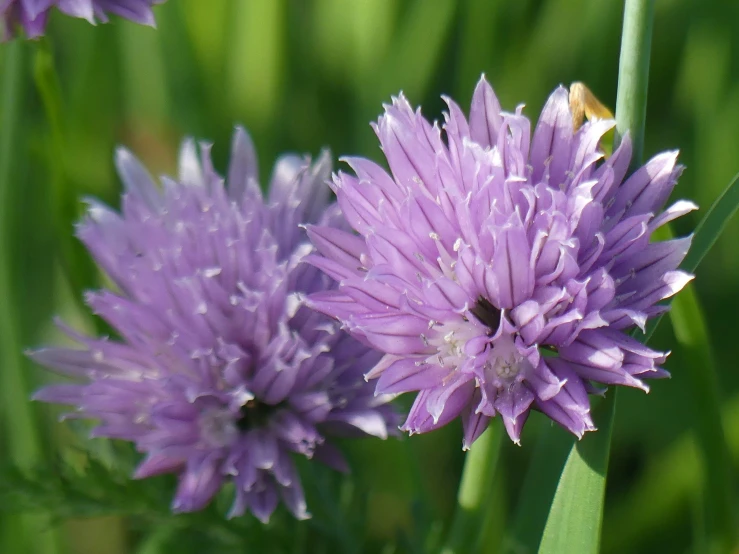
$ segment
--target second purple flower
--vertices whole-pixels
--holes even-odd
[[[180,483],[172,506],[176,512],[202,509],[225,483],[234,483],[235,497],[230,516],[248,511],[266,522],[281,499],[298,519],[309,516],[294,459],[295,455],[315,459],[341,470],[347,465],[332,439],[338,436],[385,436],[397,425],[394,409],[361,377],[381,356],[348,336],[333,321],[303,306],[303,296],[332,286],[330,280],[302,260],[313,249],[299,223],[339,223],[339,212],[323,182],[330,175],[330,158],[325,154],[314,164],[291,154],[280,159],[273,170],[269,196],[264,200],[259,187],[255,151],[246,132],[235,130],[230,165],[226,181],[212,169],[209,144],[202,144],[200,156],[192,139],[183,143],[178,180],[163,177],[160,189],[128,150],[117,151],[117,167],[126,189],[121,214],[93,200],[77,234],[114,283],[116,289],[90,292],[86,302],[120,334],[120,340],[84,336],[64,328],[81,347],[46,348],[30,353],[36,361],[78,381],[42,388],[36,399],[75,406],[69,417],[97,419],[94,436],[132,441],[146,456],[135,472],[139,479],[161,473],[177,473]]]

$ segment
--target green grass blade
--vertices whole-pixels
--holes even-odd
[[[54,225],[56,229],[56,248],[60,254],[59,261],[72,290],[73,296],[77,301],[82,302],[84,292],[94,287],[97,282],[97,271],[90,257],[74,235],[74,226],[80,218],[80,203],[77,190],[67,171],[68,157],[65,146],[67,133],[60,85],[50,44],[47,39],[43,38],[37,43],[33,67],[35,83],[43,105],[51,137],[48,162],[52,186]]]
[[[691,273],[695,271],[704,257],[716,242],[731,219],[739,208],[739,174],[737,174],[717,198],[705,214],[696,228],[690,250],[681,267]]]
[[[698,224],[694,233],[694,237],[689,251],[680,268],[688,272],[694,273],[706,255],[714,245],[732,218],[739,208],[739,174],[737,174],[716,199]],[[664,316],[660,315],[648,324],[645,342],[650,339]],[[667,229],[663,235],[658,237],[663,241],[672,237],[671,232]]]
[[[633,153],[630,166],[632,171],[641,165],[642,160],[646,114],[649,70],[654,13],[654,0],[626,0],[619,67],[618,87],[616,109],[616,132],[614,150],[624,135],[629,131],[632,142]]]
[[[42,457],[42,448],[37,429],[33,409],[29,402],[24,363],[21,358],[21,350],[18,328],[20,323],[16,310],[15,295],[11,276],[12,258],[10,250],[12,235],[9,213],[12,208],[8,201],[11,187],[15,185],[13,167],[17,157],[18,123],[24,96],[24,46],[19,40],[4,46],[3,72],[0,90],[0,176],[0,295],[4,300],[0,308],[0,395],[7,455],[11,463],[21,468],[28,469]],[[31,552],[54,554],[59,551],[55,531],[48,528],[50,522],[44,513],[19,517],[8,526],[8,521],[3,521],[4,547],[18,553]]]
[[[441,554],[455,554],[470,553],[478,543],[478,538],[482,533],[482,523],[485,517],[485,506],[490,495],[500,450],[503,431],[499,422],[494,422],[474,443],[466,455],[465,463],[458,493],[458,503],[447,543],[443,549]]]
[[[557,486],[538,552],[542,554],[595,553],[599,550],[600,535],[613,419],[615,413],[616,395],[614,390],[593,411],[594,420],[598,428],[597,432],[588,434],[571,449]]]
[[[527,470],[517,506],[506,538],[504,552],[512,554],[530,554],[538,551],[549,511],[564,464],[572,448],[575,438],[562,428],[547,420],[542,422],[541,430]]]

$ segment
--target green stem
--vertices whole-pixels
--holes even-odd
[[[618,146],[623,136],[628,132],[631,138],[633,149],[631,167],[632,171],[641,164],[643,149],[647,103],[650,52],[654,15],[654,0],[626,0],[625,6],[619,69],[616,108],[616,134],[614,148]]]
[[[486,431],[477,439],[466,455],[461,481],[458,493],[458,504],[447,542],[441,554],[467,554],[472,552],[478,542],[478,537],[481,533],[485,516],[486,499],[490,495],[500,449],[503,432],[498,422],[490,425]]]
[[[37,464],[42,455],[41,441],[38,435],[34,413],[28,399],[28,389],[21,354],[15,296],[10,269],[13,261],[11,253],[12,223],[10,216],[12,208],[9,202],[11,188],[14,184],[12,168],[16,157],[15,147],[18,141],[18,119],[22,109],[24,72],[22,41],[15,41],[5,46],[4,73],[2,77],[2,97],[0,105],[2,120],[0,127],[0,297],[4,299],[0,311],[0,385],[2,397],[2,405],[9,456],[13,464],[22,469],[29,469]],[[19,517],[20,530],[14,530],[14,539],[22,541],[27,550],[54,554],[59,550],[55,531],[48,529],[50,522],[45,513]]]

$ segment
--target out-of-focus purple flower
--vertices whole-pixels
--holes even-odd
[[[389,105],[375,127],[392,174],[364,158],[345,159],[357,175],[338,173],[332,183],[343,213],[358,235],[320,224],[307,229],[320,254],[309,260],[339,282],[339,289],[313,294],[308,304],[340,321],[352,335],[387,354],[367,377],[377,377],[378,394],[419,391],[403,429],[413,433],[427,432],[462,416],[465,449],[481,434],[493,416],[499,413],[512,440],[517,442],[531,408],[538,409],[579,437],[593,428],[588,393],[599,391],[595,383],[633,386],[648,390],[642,379],[667,376],[660,366],[667,355],[648,348],[627,333],[667,308],[656,303],[675,294],[693,277],[677,269],[688,249],[691,238],[650,243],[653,230],[696,207],[683,200],[660,212],[683,168],[676,164],[677,152],[660,153],[626,179],[632,149],[628,136],[607,161],[598,146],[603,135],[615,125],[611,120],[590,121],[574,133],[567,89],[560,87],[549,97],[532,136],[530,122],[519,107],[514,114],[503,112],[491,87],[483,78],[474,92],[469,120],[450,98],[443,133],[414,110],[402,95]]]
[[[109,14],[116,15],[144,25],[154,26],[155,22],[152,10],[153,5],[162,3],[167,0],[0,0],[0,40],[6,40],[14,36],[14,32],[16,25],[22,27],[27,37],[32,38],[38,37],[44,34],[49,12],[53,7],[57,7],[60,11],[70,16],[85,19],[94,24],[98,22],[107,22]]]
[[[176,512],[202,509],[226,481],[235,483],[236,496],[230,515],[241,515],[246,509],[265,522],[281,499],[298,519],[308,516],[293,454],[313,458],[340,470],[347,469],[342,455],[328,439],[337,436],[386,436],[398,423],[388,397],[378,397],[362,376],[382,355],[354,340],[330,319],[303,306],[304,295],[330,288],[331,280],[302,260],[312,248],[300,223],[338,224],[340,213],[324,183],[332,169],[327,152],[315,164],[293,155],[283,156],[275,165],[266,202],[259,189],[255,152],[248,134],[236,129],[226,183],[211,166],[210,146],[187,140],[182,147],[178,181],[163,177],[160,190],[132,154],[122,148],[116,155],[117,168],[126,189],[120,214],[93,200],[77,234],[119,290],[91,292],[86,299],[91,308],[120,333],[121,341],[83,336],[65,329],[83,348],[46,348],[30,353],[34,360],[63,374],[84,380],[81,384],[50,385],[36,393],[37,400],[73,405],[78,409],[67,417],[99,419],[92,435],[132,441],[146,456],[135,474],[140,478],[171,471],[179,474],[179,487],[172,506]]]

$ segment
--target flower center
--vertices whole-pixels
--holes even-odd
[[[510,347],[514,346],[509,338],[508,341],[501,340],[496,342],[491,355],[490,360],[486,363],[491,366],[497,376],[504,381],[510,381],[518,375],[522,367],[522,357],[515,351],[515,347],[509,348],[506,342],[510,342]]]
[[[265,426],[269,419],[277,410],[281,408],[281,404],[275,405],[270,405],[259,401],[255,399],[251,399],[244,404],[240,410],[240,416],[235,423],[239,431],[244,432],[259,427]]]
[[[446,323],[436,328],[437,334],[427,340],[428,344],[436,348],[437,353],[427,359],[427,363],[437,364],[450,369],[455,369],[459,367],[467,357],[465,351],[465,347],[468,341],[479,336],[479,330],[468,323]]]
[[[500,326],[502,311],[494,306],[489,300],[481,296],[480,296],[474,306],[470,311],[479,321],[489,329],[488,335],[494,335]]]
[[[482,370],[481,378],[496,387],[507,386],[520,379],[522,374],[529,363],[514,344],[515,334],[512,328],[507,330],[500,329],[504,315],[503,311],[497,308],[487,299],[480,297],[468,312],[487,329],[483,329],[475,321],[466,319],[434,326],[435,334],[425,340],[427,345],[436,347],[436,353],[429,357],[425,362],[439,365],[453,371],[476,359],[480,362],[471,364]]]
[[[210,409],[203,412],[199,419],[200,429],[203,437],[214,447],[223,447],[232,444],[238,437],[239,431],[234,423],[232,413],[225,409]]]
[[[213,408],[204,411],[199,419],[200,429],[203,437],[212,445],[216,447],[228,446],[238,439],[240,435],[257,428],[264,428],[277,411],[283,408],[284,402],[273,406],[254,399],[250,399],[242,406],[237,414],[226,408],[221,409]]]

